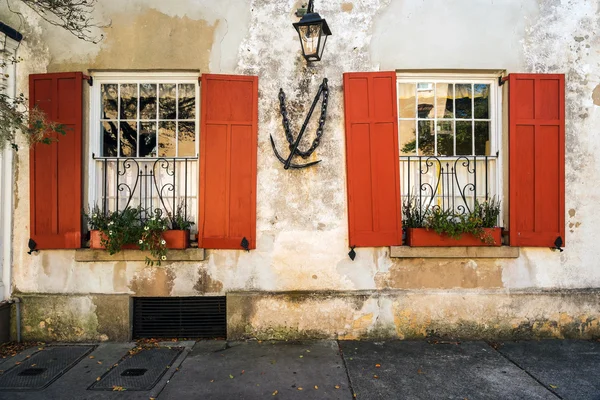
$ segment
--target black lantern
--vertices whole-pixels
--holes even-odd
[[[321,18],[319,14],[314,12],[313,7],[313,0],[309,0],[306,14],[303,16],[299,22],[293,24],[294,28],[297,30],[301,44],[304,58],[308,61],[320,61],[322,57],[323,51],[327,37],[332,34],[325,19]]]

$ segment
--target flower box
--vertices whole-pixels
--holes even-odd
[[[417,247],[437,247],[476,246],[501,246],[501,228],[483,228],[485,236],[489,236],[493,239],[494,243],[490,244],[469,233],[462,234],[459,239],[455,239],[445,234],[439,234],[432,229],[420,228],[406,228],[406,245]]]
[[[166,247],[169,249],[185,249],[189,247],[190,238],[190,234],[189,230],[168,230],[163,232],[162,236],[166,242]],[[90,230],[90,249],[105,249],[101,242],[102,236],[101,232],[98,230]],[[137,244],[128,244],[123,246],[123,249],[139,249],[139,245]]]

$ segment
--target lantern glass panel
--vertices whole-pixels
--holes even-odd
[[[318,24],[310,25],[299,26],[299,31],[305,56],[319,56],[319,41],[321,34],[321,28],[322,24]]]

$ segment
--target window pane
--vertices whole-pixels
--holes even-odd
[[[475,155],[490,155],[490,123],[486,121],[475,121]]]
[[[418,118],[434,118],[434,95],[433,84],[429,83],[417,83],[418,107]]]
[[[472,155],[472,121],[456,121],[456,155]]]
[[[179,99],[178,110],[179,112],[178,119],[194,119],[195,115],[195,84],[180,84],[179,87]]]
[[[120,157],[135,157],[137,154],[137,122],[120,122]]]
[[[141,122],[140,127],[139,156],[142,157],[156,157],[156,122]]]
[[[453,129],[454,121],[438,121],[437,126],[437,151],[439,156],[454,156],[454,134]]]
[[[437,112],[436,114],[437,118],[453,118],[454,114],[453,110],[454,110],[453,100],[454,96],[454,88],[453,84],[443,83],[436,83],[436,106]]]
[[[102,98],[102,102],[101,119],[117,119],[118,107],[117,103],[118,93],[118,84],[102,84],[101,87]]]
[[[120,86],[121,115],[121,119],[137,119],[137,84],[124,84]]]
[[[456,101],[455,99],[456,109],[456,118],[472,118],[472,88],[471,84],[455,84],[455,93]]]
[[[399,122],[400,138],[399,142],[400,150],[400,155],[416,155],[416,124],[415,120],[401,120]]]
[[[178,139],[178,156],[181,157],[195,156],[196,152],[195,145],[195,122],[179,122]]]
[[[117,125],[117,121],[107,121],[101,123],[102,139],[103,144],[102,147],[102,157],[113,157],[117,156],[117,140],[118,134]]]
[[[176,84],[159,84],[159,119],[176,119]]]
[[[418,121],[419,141],[419,155],[434,155],[434,121]]]
[[[475,94],[474,105],[474,110],[475,118],[480,119],[489,119],[489,96],[490,86],[486,84],[475,84],[474,87]]]
[[[416,88],[414,83],[402,83],[398,85],[398,96],[399,118],[416,118]]]
[[[157,118],[156,109],[157,94],[156,91],[156,84],[140,84],[140,119],[145,120],[154,120]]]
[[[169,121],[160,121],[159,124],[159,133],[158,156],[161,157],[176,157],[175,138],[176,134],[175,127],[175,122]]]

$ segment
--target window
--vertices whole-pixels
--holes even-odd
[[[499,74],[473,74],[403,73],[381,72],[344,73],[344,109],[345,113],[349,246],[369,247],[402,245],[401,207],[408,195],[416,198],[422,208],[439,206],[460,213],[477,200],[493,197],[499,198],[503,187],[506,195],[501,199],[508,219],[499,223],[508,229],[510,246],[552,247],[564,241],[565,200],[564,179],[565,100],[563,74],[529,74],[511,73],[504,80],[503,92],[508,93],[508,107],[501,111],[502,95],[498,86]],[[500,142],[501,120],[508,116],[508,137]],[[502,167],[502,158],[508,159],[508,166]],[[502,183],[503,176],[508,178],[508,185]],[[500,143],[509,143],[502,149]]]
[[[198,146],[199,86],[197,73],[179,75],[162,73],[142,75],[137,74],[96,73],[91,91],[90,128],[91,169],[90,179],[95,180],[95,185],[90,185],[89,204],[96,204],[103,210],[112,211],[130,206],[140,206],[146,210],[154,212],[159,208],[163,214],[172,214],[178,211],[184,213],[188,219],[197,223],[198,195],[197,175],[199,150]]]
[[[496,105],[501,104],[497,83],[497,76],[478,74],[454,74],[450,75],[434,74],[399,74],[397,80],[400,174],[402,201],[410,200],[420,205],[422,209],[433,207],[452,210],[458,214],[472,210],[476,200],[480,202],[493,198],[499,199],[502,178],[499,167],[499,122]]]

